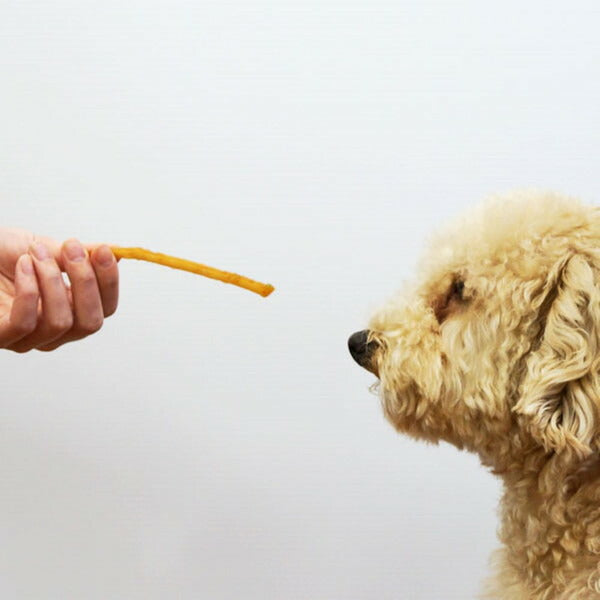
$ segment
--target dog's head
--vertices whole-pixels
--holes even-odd
[[[535,446],[549,453],[562,453],[581,458],[599,449],[600,431],[600,210],[554,195],[519,194],[507,199],[495,198],[477,207],[475,211],[452,223],[431,240],[429,251],[420,262],[416,279],[372,317],[369,328],[350,337],[349,347],[357,362],[378,375],[385,417],[399,430],[429,441],[445,440],[481,453],[495,464],[511,462],[511,452]]]

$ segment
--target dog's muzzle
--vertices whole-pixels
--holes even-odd
[[[361,366],[371,372],[377,375],[376,365],[374,364],[373,357],[375,350],[379,347],[378,343],[374,340],[369,341],[369,330],[362,330],[351,335],[348,340],[348,346],[350,353],[355,361]]]

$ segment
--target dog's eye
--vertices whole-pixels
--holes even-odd
[[[448,317],[452,310],[452,308],[457,306],[456,302],[464,302],[464,280],[456,278],[452,283],[450,287],[445,294],[436,297],[432,303],[433,310],[437,319],[440,324]]]
[[[452,285],[451,292],[451,296],[459,298],[461,301],[463,298],[464,286],[464,282],[461,280],[455,280]]]

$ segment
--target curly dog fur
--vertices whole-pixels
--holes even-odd
[[[502,548],[495,554],[496,574],[487,585],[485,597],[507,600],[566,600],[600,598],[600,210],[579,201],[552,194],[516,193],[506,197],[493,197],[437,233],[430,241],[428,252],[419,264],[417,277],[372,317],[367,334],[369,357],[360,363],[378,375],[384,415],[398,431],[432,442],[444,441],[479,454],[482,463],[503,479],[504,492],[500,508]]]

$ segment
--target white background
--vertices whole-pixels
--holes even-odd
[[[353,364],[346,350],[347,335],[364,327],[371,312],[412,274],[419,251],[433,227],[492,193],[523,187],[552,189],[595,201],[599,194],[598,158],[600,25],[597,2],[473,2],[317,0],[32,2],[0,0],[0,193],[3,225],[22,226],[55,237],[145,246],[239,272],[274,284],[278,290],[267,299],[209,280],[147,264],[123,261],[121,306],[99,334],[51,353],[0,356],[0,596],[13,600],[118,599],[462,599],[475,597],[494,546],[499,483],[470,456],[447,446],[428,446],[394,434],[369,387],[374,378]]]

